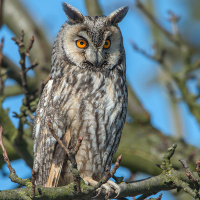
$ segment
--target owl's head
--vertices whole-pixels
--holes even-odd
[[[66,3],[63,3],[63,7],[64,11],[68,18],[68,20],[62,27],[57,37],[56,41],[54,45],[55,49],[60,52],[60,57],[68,61],[81,68],[96,71],[112,70],[116,66],[125,61],[125,56],[123,44],[123,39],[119,28],[118,23],[122,21],[128,11],[128,7],[123,7],[111,13],[108,17],[104,16],[92,17],[87,16],[83,16],[80,11],[70,5]],[[52,68],[54,65],[54,57],[52,57]]]

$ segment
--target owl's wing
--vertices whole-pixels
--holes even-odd
[[[57,185],[65,156],[65,153],[52,135],[49,129],[48,124],[49,119],[52,122],[54,131],[60,139],[69,138],[69,136],[63,137],[65,134],[65,127],[62,121],[59,111],[58,103],[59,99],[59,91],[57,95],[54,81],[55,80],[49,80],[43,91],[43,93],[37,108],[35,118],[33,133],[33,139],[34,143],[33,147],[34,157],[34,164],[33,168],[36,173],[36,184],[41,186],[52,187]],[[65,141],[66,145],[69,142]]]

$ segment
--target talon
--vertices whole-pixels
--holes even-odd
[[[97,195],[91,198],[95,198],[99,196],[102,190],[101,186],[100,188],[99,188],[95,191],[98,191]]]
[[[111,193],[111,189],[109,185],[109,184],[106,183],[102,185],[101,188],[104,188],[106,190],[107,198],[108,199],[109,198]]]
[[[118,187],[115,191],[116,195],[117,194],[114,198],[116,199],[119,195],[121,191]]]
[[[115,199],[119,196],[120,192],[118,192],[116,196],[113,198]]]
[[[107,199],[109,199],[110,195],[110,190],[107,195]]]
[[[119,195],[121,191],[120,187],[114,182],[110,180],[109,179],[107,183],[114,189],[116,194],[118,194],[113,198],[117,198]]]

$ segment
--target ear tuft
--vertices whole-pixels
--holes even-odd
[[[82,23],[84,21],[84,17],[79,10],[67,3],[62,3],[63,9],[69,20],[70,21],[73,23]]]
[[[129,8],[127,7],[122,7],[113,12],[108,16],[108,23],[113,24],[117,24],[122,21],[124,17],[125,17],[127,13]]]

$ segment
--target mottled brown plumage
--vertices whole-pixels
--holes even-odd
[[[87,182],[92,184],[92,180],[98,181],[102,178],[106,165],[111,165],[113,156],[118,147],[123,126],[125,121],[127,110],[126,64],[123,40],[120,30],[117,24],[123,19],[127,12],[127,7],[123,7],[112,13],[107,17],[85,17],[77,10],[68,4],[64,3],[63,6],[69,21],[64,24],[59,32],[53,47],[52,56],[52,63],[51,78],[45,87],[36,112],[33,134],[34,144],[34,169],[37,174],[35,184],[50,187],[61,185],[65,185],[72,182],[72,176],[67,165],[67,157],[63,149],[60,147],[48,128],[48,120],[52,120],[54,131],[67,147],[70,145],[73,147],[80,136],[83,136],[82,144],[76,156],[77,165],[82,178]],[[77,47],[77,40],[84,40],[88,45],[84,48]],[[107,40],[111,42],[110,47],[105,49],[104,45]]]

